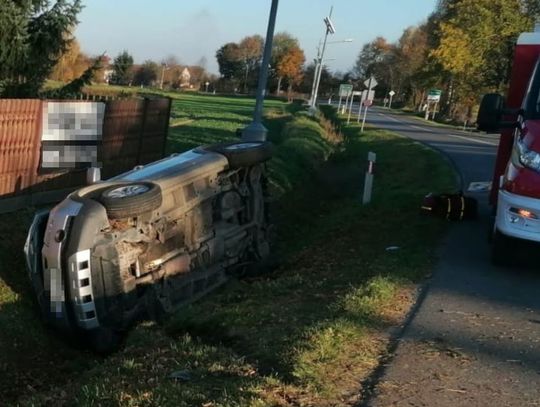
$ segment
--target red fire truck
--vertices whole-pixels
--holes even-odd
[[[540,242],[540,26],[536,26],[535,32],[523,33],[519,36],[515,50],[507,101],[499,94],[486,94],[482,100],[477,121],[479,130],[490,132],[501,132],[489,204],[493,206],[494,220],[491,232],[494,264],[506,264],[511,257],[510,246],[518,240]]]

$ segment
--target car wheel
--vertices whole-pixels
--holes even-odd
[[[105,207],[109,218],[118,219],[134,217],[156,209],[160,207],[162,202],[162,196],[160,187],[156,184],[149,182],[136,182],[138,183],[122,184],[104,190],[100,197],[100,201]]]
[[[233,169],[252,166],[269,160],[272,156],[272,143],[268,142],[235,142],[231,143],[225,143],[204,147],[205,150],[219,153],[223,155],[228,159],[230,168]]]

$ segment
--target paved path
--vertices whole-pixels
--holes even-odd
[[[439,263],[417,309],[398,344],[395,354],[388,363],[372,394],[361,405],[374,407],[399,406],[540,406],[540,266],[540,259],[527,269],[519,268],[508,269],[496,268],[490,264],[486,235],[488,219],[487,192],[474,193],[480,203],[481,220],[474,222],[454,223],[441,250]],[[368,123],[399,133],[428,144],[444,152],[454,163],[461,175],[465,192],[470,182],[490,180],[498,141],[497,136],[463,132],[441,127],[436,127],[406,116],[389,114],[386,110],[374,109],[368,116]],[[535,246],[526,249],[531,253],[539,248]]]

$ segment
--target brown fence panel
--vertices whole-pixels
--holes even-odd
[[[39,162],[41,139],[42,102],[38,100],[24,99],[5,99],[0,101],[0,196],[5,197],[26,192],[36,181],[37,169]]]
[[[108,178],[133,168],[138,162],[139,143],[141,131],[143,125],[144,113],[143,115],[145,99],[126,99],[120,100],[109,101],[106,107],[103,128],[103,141],[102,148],[103,170],[103,177]]]
[[[163,157],[165,153],[165,147],[169,123],[171,103],[171,99],[167,98],[160,98],[158,99],[147,99],[144,126],[142,133],[139,158],[139,164],[145,164],[154,161]]]
[[[5,99],[0,101],[0,212],[4,212],[32,204],[50,202],[60,199],[68,191],[85,184],[85,170],[60,170],[44,174],[39,174],[43,109],[43,104],[47,101]],[[106,103],[101,151],[102,163],[102,177],[105,179],[131,169],[138,164],[144,164],[163,158],[168,130],[171,102],[170,98],[138,98],[113,100]]]

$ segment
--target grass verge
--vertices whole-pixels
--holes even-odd
[[[428,148],[390,133],[372,129],[360,135],[358,126],[343,127],[344,142],[317,121],[302,114],[293,106],[272,102],[267,119],[276,148],[276,156],[269,167],[275,195],[280,197],[274,210],[277,226],[276,253],[283,262],[277,273],[256,278],[234,280],[214,294],[176,314],[164,327],[145,322],[132,331],[123,350],[103,360],[67,347],[43,330],[34,314],[19,254],[30,212],[0,217],[0,225],[11,239],[0,240],[1,279],[0,296],[0,322],[9,329],[0,331],[1,387],[5,400],[17,399],[23,404],[226,406],[307,405],[341,405],[354,403],[361,392],[359,382],[374,369],[385,350],[389,327],[396,326],[413,302],[415,283],[430,273],[436,242],[445,227],[445,222],[419,217],[417,208],[421,197],[428,191],[442,191],[453,187],[454,176],[444,160]],[[233,139],[236,127],[249,121],[250,101],[233,98],[216,103],[213,97],[185,100],[183,96],[174,101],[170,148],[178,150],[196,144]],[[370,150],[378,153],[378,167],[372,204],[364,207],[359,204],[365,157]],[[17,387],[7,386],[18,375]],[[386,251],[388,246],[399,246],[400,250]],[[220,126],[218,112],[221,107],[223,120]],[[25,363],[17,364],[17,357],[22,357]],[[176,371],[178,379],[168,377]]]

